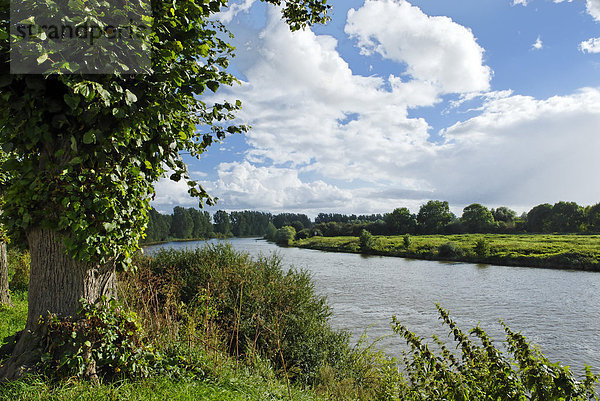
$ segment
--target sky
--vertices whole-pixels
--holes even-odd
[[[312,218],[321,212],[368,214],[389,212],[398,207],[407,207],[415,213],[429,199],[446,200],[459,217],[464,206],[477,202],[490,207],[508,206],[521,213],[538,204],[566,200],[589,206],[600,201],[600,0],[329,0],[333,8],[329,24],[292,33],[282,21],[279,9],[254,0],[236,0],[218,17],[235,36],[236,57],[230,67],[241,83],[206,98],[207,102],[239,99],[244,103],[237,120],[253,127],[247,134],[231,136],[207,150],[200,160],[186,158],[192,178],[200,181],[210,194],[219,198],[218,205],[207,210],[251,210],[306,213]],[[198,202],[187,195],[187,184],[164,179],[157,183],[153,206],[163,213],[170,213],[174,206],[196,207]]]

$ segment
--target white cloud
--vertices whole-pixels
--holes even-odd
[[[579,48],[582,52],[587,53],[600,53],[600,38],[590,38],[589,40],[581,42],[579,46]]]
[[[527,6],[528,2],[527,0],[513,0],[512,3],[513,7],[515,5],[519,5],[519,4],[523,6]]]
[[[298,210],[321,208],[343,209],[347,203],[351,201],[350,193],[319,180],[307,183],[301,181],[295,168],[257,167],[244,160],[244,162],[222,163],[218,169],[219,180],[213,186],[212,190],[223,202],[218,205],[228,209],[260,209],[273,211]]]
[[[224,23],[228,23],[232,21],[234,17],[238,15],[241,12],[248,12],[249,10],[256,1],[257,0],[243,0],[243,3],[236,3],[230,2],[228,8],[224,11],[217,14],[216,17],[218,20]]]
[[[600,0],[586,0],[586,9],[589,15],[590,14],[596,21],[600,21]],[[554,0],[554,3],[561,3],[565,1],[572,2],[574,1],[572,0]]]
[[[497,204],[501,203],[526,205],[563,200],[574,200],[584,204],[597,203],[600,198],[600,187],[595,173],[600,167],[600,160],[596,155],[600,142],[597,128],[600,124],[600,88],[587,88],[569,96],[556,96],[541,101],[527,96],[512,96],[487,101],[481,115],[449,127],[443,134],[448,141],[446,148],[440,149],[427,174],[438,193],[454,202],[478,201]]]
[[[587,0],[586,5],[588,13],[597,21],[600,21],[600,0]]]
[[[600,164],[595,154],[600,145],[600,89],[586,89],[572,95],[539,100],[531,97],[514,95],[511,90],[479,93],[488,89],[491,72],[482,62],[482,50],[469,30],[444,17],[429,17],[405,1],[368,1],[362,8],[350,14],[347,29],[364,49],[406,64],[409,75],[383,77],[355,75],[337,50],[337,41],[330,36],[316,35],[309,29],[291,34],[274,10],[259,39],[239,45],[236,66],[245,76],[242,86],[220,93],[213,99],[238,98],[244,102],[239,118],[253,127],[246,137],[249,147],[244,161],[218,165],[218,180],[204,184],[210,193],[222,198],[219,206],[227,209],[296,210],[313,214],[320,211],[379,212],[406,205],[414,209],[426,199],[445,199],[456,205],[480,202],[490,205],[504,204],[524,210],[536,203],[570,200],[589,205],[600,200],[600,187],[595,176]],[[456,91],[461,97],[452,107],[460,107],[467,102],[476,116],[442,130],[443,143],[431,142],[427,120],[410,116],[409,109],[437,104],[445,91]],[[162,183],[160,193],[167,192],[171,198],[159,200],[192,206],[183,185],[168,186]],[[420,49],[423,55],[433,54],[429,68],[406,39],[421,34]],[[368,17],[377,18],[377,26],[368,22]]]
[[[358,40],[358,44],[365,55],[377,53],[384,57],[407,65],[407,72],[413,79],[434,84],[444,93],[478,92],[488,90],[491,77],[491,69],[483,64],[483,49],[477,43],[471,30],[452,21],[449,17],[427,16],[418,8],[403,0],[367,0],[359,10],[350,9],[345,32]]]
[[[152,200],[151,205],[157,209],[160,213],[171,213],[174,206],[193,207],[198,207],[199,202],[198,199],[191,197],[188,192],[189,187],[183,179],[177,182],[173,181],[168,178],[161,178],[154,186],[156,194],[155,198]]]
[[[536,42],[532,44],[532,49],[537,50],[541,50],[543,47],[543,43],[540,36],[538,36]]]

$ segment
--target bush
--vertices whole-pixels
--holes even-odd
[[[294,227],[289,226],[285,226],[277,230],[275,237],[275,242],[279,245],[285,245],[285,246],[289,245],[290,241],[294,240],[296,233],[296,229],[295,231]]]
[[[401,383],[399,399],[408,400],[440,399],[453,400],[565,400],[580,401],[596,399],[595,385],[598,381],[598,376],[592,374],[589,367],[586,367],[586,378],[582,381],[576,380],[569,368],[549,361],[538,349],[530,345],[520,333],[514,333],[505,325],[507,356],[494,345],[488,335],[479,326],[471,329],[467,335],[450,319],[449,314],[438,305],[438,310],[443,323],[449,326],[449,335],[453,337],[461,356],[456,355],[441,341],[434,337],[435,344],[440,351],[437,356],[423,340],[411,332],[394,317],[393,322],[393,329],[405,339],[410,347],[410,352],[404,359],[406,383]],[[476,343],[471,337],[478,338]]]
[[[477,256],[481,258],[484,258],[488,256],[490,251],[490,246],[489,242],[482,238],[481,238],[476,241],[474,248],[474,250]]]
[[[368,251],[374,248],[375,244],[375,241],[372,234],[368,231],[364,229],[363,229],[360,234],[359,239],[360,249],[363,251]]]
[[[136,263],[139,267],[138,273],[125,275],[123,281],[124,298],[141,316],[150,331],[158,332],[154,338],[162,338],[162,342],[182,341],[187,345],[191,341],[200,347],[205,347],[208,339],[203,334],[210,331],[219,337],[219,344],[232,356],[253,358],[254,354],[265,357],[279,370],[285,369],[288,375],[303,383],[313,383],[320,368],[325,365],[336,366],[348,351],[348,333],[331,330],[329,325],[330,309],[324,297],[316,295],[309,272],[293,269],[284,271],[278,257],[252,259],[247,254],[236,252],[227,244],[219,244],[193,250],[162,250],[152,257],[138,256]],[[171,336],[172,340],[165,340],[165,336]],[[214,347],[215,342],[209,342],[210,347]]]
[[[302,229],[302,230],[297,232],[295,236],[296,241],[297,240],[309,238],[311,234],[311,230],[309,229]]]
[[[410,236],[409,234],[405,234],[403,237],[403,244],[406,249],[408,249],[410,246],[412,241]]]
[[[450,258],[460,256],[461,254],[461,250],[454,244],[450,242],[446,242],[448,243],[441,244],[438,248],[438,255],[442,257]]]

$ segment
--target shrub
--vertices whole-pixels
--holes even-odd
[[[505,325],[507,356],[495,346],[485,331],[478,326],[469,331],[470,336],[462,331],[450,318],[447,312],[437,305],[440,317],[457,344],[460,356],[455,355],[445,344],[434,336],[434,340],[440,352],[436,355],[423,340],[411,332],[394,317],[392,323],[394,331],[404,337],[410,347],[410,351],[404,358],[404,373],[407,380],[400,388],[400,399],[407,400],[439,399],[456,400],[566,400],[579,401],[596,399],[595,385],[598,381],[598,376],[592,374],[589,367],[586,367],[586,378],[582,381],[576,380],[569,368],[549,361],[539,350],[528,343],[523,335],[513,332]],[[476,343],[471,337],[478,338]]]
[[[474,248],[474,250],[477,256],[481,258],[484,258],[488,256],[490,251],[490,246],[489,242],[482,238],[481,238],[476,241]]]
[[[460,256],[461,252],[460,248],[459,248],[454,244],[450,242],[446,242],[448,243],[441,244],[438,248],[438,255],[442,257],[446,257],[450,258]]]
[[[279,245],[285,245],[285,246],[289,245],[290,241],[294,240],[296,233],[296,229],[295,231],[294,227],[289,226],[285,226],[277,230],[275,237],[275,242]]]
[[[302,229],[302,230],[297,232],[295,236],[295,238],[296,240],[309,238],[311,234],[311,230],[309,229]]]
[[[405,234],[403,237],[403,244],[406,249],[408,249],[410,247],[412,240],[411,241],[411,236],[409,234]]]
[[[288,375],[303,383],[313,383],[320,368],[325,365],[336,366],[348,350],[348,333],[331,330],[329,325],[330,309],[324,297],[316,295],[309,272],[292,269],[284,271],[277,256],[252,259],[247,254],[236,252],[227,244],[219,244],[193,250],[163,250],[151,257],[137,256],[138,273],[125,275],[123,282],[124,298],[135,310],[139,310],[149,330],[160,330],[156,337],[171,335],[175,341],[190,342],[200,347],[206,347],[206,339],[201,334],[213,329],[220,337],[220,344],[230,355],[242,358],[256,354],[265,357],[279,370],[285,369]],[[196,335],[187,337],[190,324]],[[205,310],[210,311],[210,316],[205,318]],[[151,325],[153,320],[161,324]]]
[[[373,249],[375,244],[375,241],[372,234],[368,231],[364,229],[363,229],[360,234],[359,239],[360,249],[363,251],[367,251]]]

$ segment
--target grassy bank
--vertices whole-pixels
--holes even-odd
[[[224,243],[193,250],[161,251],[152,257],[137,255],[137,273],[122,273],[119,278],[120,304],[114,301],[84,306],[74,326],[67,320],[52,320],[43,339],[38,373],[11,383],[0,383],[0,399],[21,400],[249,400],[499,400],[536,400],[567,399],[579,401],[595,399],[594,385],[598,379],[590,372],[576,378],[569,368],[552,363],[522,336],[505,327],[506,341],[496,348],[480,327],[463,333],[442,308],[437,308],[447,332],[438,338],[452,338],[456,344],[446,344],[434,339],[439,353],[434,354],[427,342],[414,335],[399,319],[392,318],[393,332],[404,339],[410,348],[401,360],[391,358],[372,346],[350,345],[347,333],[333,329],[329,323],[330,310],[324,297],[316,293],[310,276],[304,271],[284,269],[276,256],[253,259]],[[25,325],[27,301],[24,293],[13,296],[15,307],[0,309],[0,339],[12,335]],[[88,382],[87,369],[93,364],[100,380],[98,384]],[[0,348],[0,366],[9,354]]]
[[[546,234],[534,235],[486,234],[462,234],[460,235],[433,235],[411,236],[406,241],[404,236],[375,236],[369,247],[362,246],[358,237],[315,237],[294,241],[291,245],[305,248],[336,252],[359,253],[432,260],[445,260],[504,265],[600,271],[600,235],[554,235]]]

